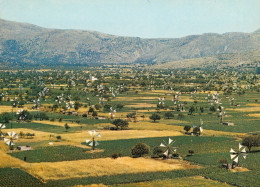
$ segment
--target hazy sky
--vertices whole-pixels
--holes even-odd
[[[160,38],[175,37],[179,37],[194,34],[199,34],[209,32],[221,33],[228,32],[252,32],[260,28],[260,0],[0,0],[0,18],[14,21],[32,23],[43,27],[69,29],[78,29],[93,30],[116,35],[127,36],[135,36],[149,38],[162,37]]]

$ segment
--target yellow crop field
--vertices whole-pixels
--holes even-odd
[[[24,166],[24,169],[33,175],[41,178],[45,180],[45,181],[50,180],[64,179],[86,177],[95,177],[109,175],[125,174],[130,173],[134,173],[164,171],[201,168],[200,166],[190,165],[188,161],[174,160],[158,160],[147,158],[139,158],[121,157],[116,159],[108,158],[93,159],[73,161],[54,162],[50,163],[51,162],[34,163]]]
[[[183,134],[177,131],[166,131],[146,130],[132,130],[120,131],[122,130],[114,131],[107,131],[101,130],[98,132],[100,132],[102,136],[99,138],[97,139],[102,140],[109,140],[128,139],[140,138],[153,137],[173,136],[179,136],[183,135]],[[63,133],[62,138],[68,141],[80,143],[85,141],[88,137],[88,132],[86,131],[81,131],[83,132],[64,134]]]
[[[80,126],[80,125],[76,123],[64,122],[52,121],[44,120],[40,121],[36,120],[34,120],[31,122],[45,124],[51,125],[65,127],[63,126],[67,123],[70,127],[75,127]]]

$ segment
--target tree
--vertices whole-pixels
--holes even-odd
[[[188,150],[188,153],[192,156],[193,153],[194,155],[194,151],[192,150]]]
[[[71,127],[66,123],[64,126],[66,130],[67,133],[69,131],[67,130]]]
[[[10,113],[4,112],[4,113],[0,115],[0,122],[5,123],[9,123],[9,121],[13,119],[13,117]]]
[[[212,112],[216,112],[216,110],[215,106],[212,106],[208,109]]]
[[[191,128],[191,126],[187,125],[185,127],[184,125],[184,129],[187,133]]]
[[[193,115],[191,114],[195,111],[195,107],[193,106],[191,106],[189,110],[190,115]]]
[[[260,136],[258,135],[253,135],[251,136],[245,137],[242,141],[242,145],[246,146],[248,149],[250,153],[252,147],[255,147],[260,146]]]
[[[196,126],[196,127],[193,128],[193,133],[196,135],[200,135],[200,128]]]
[[[126,120],[118,119],[115,120],[111,123],[116,126],[116,130],[120,129],[119,128],[120,126],[121,130],[127,129],[129,124]]]
[[[141,157],[145,154],[149,154],[150,150],[150,148],[147,144],[143,143],[137,143],[136,145],[131,148],[131,152],[133,156],[137,157]]]
[[[88,111],[88,115],[90,113],[92,113],[94,112],[94,108],[90,107]]]
[[[92,115],[93,117],[97,117],[98,115],[99,114],[95,111],[93,111]]]
[[[154,146],[153,153],[153,158],[163,157],[163,155],[164,151],[162,147],[158,146],[156,146],[155,148]]]
[[[74,109],[77,111],[80,107],[81,105],[77,100],[74,105]]]
[[[98,104],[95,104],[95,109],[98,110],[102,109],[102,105],[100,103],[96,103]]]
[[[149,118],[155,122],[156,120],[160,120],[161,118],[161,116],[155,113],[153,113]]]
[[[119,103],[119,104],[116,105],[116,108],[120,110],[124,107],[124,105]]]
[[[203,113],[204,111],[204,107],[200,107],[200,112]]]
[[[166,117],[168,118],[166,119],[171,119],[169,118],[174,117],[174,114],[173,113],[169,111],[170,112],[167,112],[163,115]]]

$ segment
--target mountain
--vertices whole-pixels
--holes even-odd
[[[219,34],[211,33],[199,35],[193,35],[185,37],[172,39],[144,39],[137,37],[128,37],[116,36],[93,31],[77,30],[70,30],[52,29],[44,28],[30,24],[13,22],[0,19],[0,62],[11,63],[9,62],[36,64],[68,64],[106,63],[112,62],[123,63],[141,63],[164,62],[195,58],[206,57],[214,55],[229,53],[240,53],[260,49],[260,30],[250,33],[231,33]]]

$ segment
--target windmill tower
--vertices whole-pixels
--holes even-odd
[[[247,155],[246,152],[245,147],[243,147],[239,142],[239,147],[238,151],[233,151],[235,150],[231,148],[230,153],[231,161],[232,159],[233,163],[237,163],[236,164],[238,167],[239,160],[239,156],[242,156],[245,160]],[[232,164],[232,169],[233,167],[233,165],[235,164]]]
[[[176,152],[177,147],[172,147],[172,144],[176,142],[174,141],[173,140],[169,138],[168,143],[168,145],[163,139],[163,143],[160,144],[160,147],[164,147],[166,150],[163,154],[169,159],[172,155],[172,154]]]
[[[14,132],[7,132],[7,133],[9,137],[8,138],[4,138],[4,142],[10,147],[10,150],[13,150],[13,146],[15,145],[14,142],[14,140],[18,139],[18,135],[13,131]]]
[[[101,137],[100,133],[99,133],[95,130],[91,131],[88,131],[89,135],[90,133],[91,139],[88,139],[87,138],[86,143],[92,147],[92,150],[95,150],[95,147],[99,145],[100,144],[96,141],[95,140],[96,137]]]
[[[3,136],[2,129],[6,128],[5,124],[0,123],[0,140],[1,140]]]

